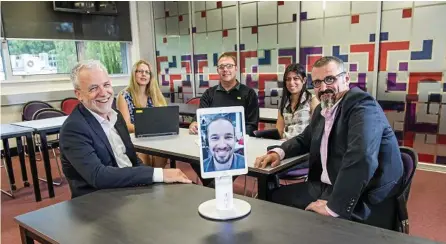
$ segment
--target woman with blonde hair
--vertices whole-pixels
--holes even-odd
[[[129,133],[135,133],[134,120],[134,112],[135,108],[157,107],[162,106],[167,106],[167,103],[159,87],[158,82],[153,74],[151,65],[146,61],[140,60],[133,65],[130,82],[128,86],[118,94],[117,101],[117,107],[124,117]],[[168,163],[166,159],[156,157],[143,154],[137,155],[142,159],[144,163],[156,167],[164,167]]]

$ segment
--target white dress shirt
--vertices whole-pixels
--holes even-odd
[[[87,108],[93,115],[97,120],[101,126],[112,148],[113,153],[119,168],[128,167],[132,167],[132,163],[126,154],[126,149],[124,144],[122,140],[114,126],[117,121],[117,112],[113,110],[108,114],[108,120],[102,117],[96,113]],[[163,182],[163,168],[154,168],[153,175],[153,179],[152,177],[153,182]]]

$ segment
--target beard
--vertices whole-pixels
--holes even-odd
[[[223,150],[227,152],[225,152],[221,154],[216,151],[213,152],[213,156],[215,160],[216,161],[220,164],[225,164],[230,160],[232,155],[233,155],[233,151],[231,147],[228,147]]]
[[[319,99],[321,104],[321,108],[324,109],[329,109],[333,107],[336,101],[336,95],[334,90],[330,89],[326,89],[326,90],[320,92],[319,95]]]

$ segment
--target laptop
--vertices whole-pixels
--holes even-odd
[[[135,137],[139,138],[142,137],[149,137],[169,135],[179,135],[179,106],[164,106],[166,107],[161,107],[141,108],[135,109],[134,117],[135,119]]]

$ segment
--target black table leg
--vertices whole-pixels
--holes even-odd
[[[26,136],[26,139],[28,147],[28,154],[30,165],[31,172],[34,191],[36,202],[41,201],[41,195],[38,177],[38,174],[36,162],[35,153],[32,133],[30,133],[30,134]]]
[[[170,159],[170,168],[173,168],[171,169],[176,168],[176,161],[172,159]]]
[[[268,185],[267,181],[267,177],[265,176],[260,176],[258,177],[257,178],[258,182],[257,187],[258,185],[258,199],[263,200],[267,200],[267,185]]]
[[[25,157],[23,147],[21,136],[16,138],[17,146],[17,152],[19,156],[20,163],[22,175],[22,177],[24,184],[25,187],[29,187],[30,185],[28,181],[27,172],[25,161]]]
[[[271,195],[273,190],[279,187],[277,179],[275,175],[260,175],[257,177],[258,183],[258,199],[269,201],[271,200]]]
[[[11,186],[11,190],[14,191],[16,190],[15,179],[14,174],[11,157],[10,152],[9,144],[8,139],[3,139],[3,144],[5,157],[5,161],[8,175],[10,184]]]
[[[21,238],[22,244],[34,244],[34,240],[30,237],[29,233],[26,229],[21,226],[19,226]]]
[[[44,165],[45,167],[46,177],[49,194],[49,197],[52,198],[55,196],[53,182],[51,170],[50,160],[48,150],[47,140],[47,136],[45,132],[40,132],[41,148],[43,156]]]

